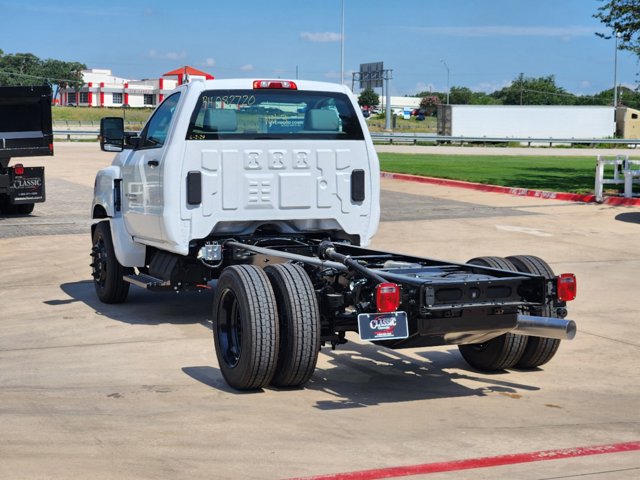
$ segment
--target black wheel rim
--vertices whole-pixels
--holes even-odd
[[[481,352],[487,349],[488,347],[488,343],[482,343],[480,344],[473,344],[469,345],[475,353],[476,352]]]
[[[104,287],[106,281],[107,269],[107,253],[105,244],[103,239],[99,238],[95,243],[92,250],[92,275],[96,284],[101,287]]]
[[[236,296],[234,292],[230,290],[225,290],[222,294],[219,310],[217,313],[217,333],[219,344],[223,359],[226,365],[231,368],[235,367],[238,363],[240,359],[242,347],[242,330],[239,304]]]

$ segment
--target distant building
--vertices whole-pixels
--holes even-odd
[[[626,107],[616,107],[616,137],[627,139],[636,139],[640,138],[640,111],[638,110]]]
[[[110,69],[89,69],[83,71],[84,86],[77,91],[71,88],[62,90],[60,94],[60,105],[94,107],[154,107],[163,101],[165,96],[178,86],[193,79],[214,79],[212,75],[189,66],[185,66],[166,73],[157,79],[130,80],[114,76]]]

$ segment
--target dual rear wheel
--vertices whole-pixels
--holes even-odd
[[[465,360],[473,367],[482,371],[498,371],[510,368],[529,369],[537,368],[551,360],[556,353],[560,344],[560,340],[556,339],[520,335],[511,333],[506,333],[483,343],[477,344],[460,345],[459,350]],[[472,259],[466,263],[494,268],[534,274],[550,278],[555,276],[548,264],[538,257],[525,255],[505,257],[479,257]],[[548,304],[541,308],[533,309],[525,313],[538,316],[557,317],[555,310]]]
[[[294,264],[279,264],[261,268],[250,265],[239,265],[227,267],[220,276],[213,303],[213,330],[215,349],[222,375],[231,387],[241,390],[259,389],[270,384],[277,387],[295,387],[305,384],[314,372],[320,346],[320,325],[318,305],[312,283],[303,268]]]

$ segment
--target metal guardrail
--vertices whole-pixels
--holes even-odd
[[[371,136],[374,141],[382,141],[392,143],[458,143],[462,144],[467,143],[517,143],[530,145],[535,144],[549,144],[550,146],[554,144],[608,144],[631,145],[640,145],[640,139],[605,139],[553,138],[515,137],[475,137],[453,136],[442,136],[434,134],[378,132],[371,132]]]
[[[585,144],[589,145],[608,144],[635,146],[640,146],[640,139],[587,139],[565,138],[541,138],[523,137],[519,138],[493,137],[481,137],[441,136],[433,134],[371,132],[372,139],[377,142],[400,143],[405,144],[409,143],[413,144],[422,143],[459,143],[462,145],[466,143],[517,143],[531,145],[547,144],[551,146],[555,144]],[[54,136],[66,135],[83,136],[99,136],[99,130],[65,130],[53,130]]]

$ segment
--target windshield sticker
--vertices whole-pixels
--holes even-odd
[[[254,105],[256,101],[255,95],[227,95],[223,96],[202,96],[202,109],[217,109],[224,108],[228,106],[247,107]]]

